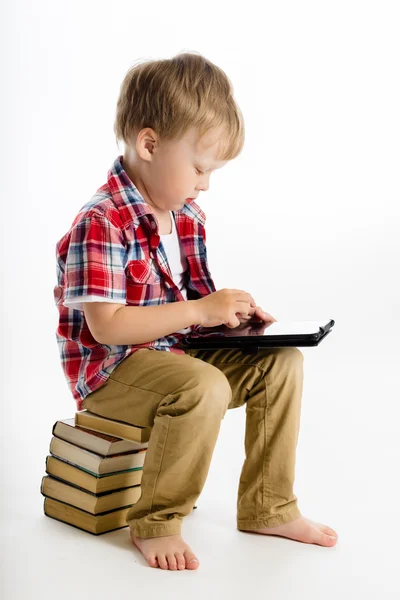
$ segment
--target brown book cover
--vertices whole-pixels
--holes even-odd
[[[43,496],[58,500],[95,515],[131,506],[137,502],[141,495],[141,486],[139,485],[128,488],[99,495],[94,494],[72,485],[61,481],[47,475],[43,476],[40,490]]]
[[[148,442],[150,438],[151,427],[142,427],[121,421],[109,419],[95,414],[86,410],[75,413],[75,424],[84,428],[115,436],[129,441],[144,442]]]
[[[55,456],[64,460],[69,463],[82,468],[92,473],[99,474],[112,473],[134,469],[143,468],[145,458],[147,451],[130,453],[128,454],[124,453],[108,457],[103,457],[87,450],[78,447],[70,443],[53,436],[51,440],[49,451],[51,455]]]
[[[119,529],[127,527],[126,520],[129,508],[118,509],[101,515],[94,515],[60,501],[45,497],[44,500],[44,514],[49,517],[72,526],[76,528],[94,535],[99,535]]]
[[[91,451],[104,456],[112,456],[120,453],[138,451],[148,448],[148,442],[143,442],[129,441],[121,438],[85,428],[75,425],[75,417],[56,421],[53,426],[52,433],[54,436]]]
[[[53,477],[99,495],[113,490],[117,490],[141,484],[143,469],[137,469],[107,474],[102,476],[87,472],[80,467],[70,464],[54,456],[50,455],[46,457],[46,473]]]

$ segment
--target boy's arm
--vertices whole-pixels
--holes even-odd
[[[136,345],[153,341],[182,329],[201,322],[201,317],[199,313],[199,304],[197,300],[188,300],[149,306],[123,306],[119,304],[104,302],[91,302],[83,303],[84,314],[91,334],[98,343],[108,345]]]

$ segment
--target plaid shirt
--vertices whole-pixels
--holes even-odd
[[[172,278],[165,251],[160,239],[156,217],[123,168],[123,156],[118,156],[108,173],[107,181],[80,210],[67,233],[56,243],[57,273],[58,284],[54,288],[54,299],[59,312],[59,322],[56,335],[63,370],[69,387],[77,404],[77,411],[82,410],[83,398],[104,384],[115,367],[124,359],[141,347],[184,354],[184,350],[176,347],[185,334],[177,332],[147,343],[132,345],[107,345],[98,343],[93,337],[88,327],[82,308],[82,301],[108,301],[130,306],[158,305],[169,302],[186,301]],[[205,214],[194,201],[174,213],[178,233],[188,261],[186,277],[187,300],[196,299],[217,291],[208,269],[206,249]],[[199,325],[192,325],[188,330],[195,330]]]

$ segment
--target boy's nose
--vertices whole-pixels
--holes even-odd
[[[206,191],[209,189],[210,174],[206,173],[202,175],[202,176],[197,182],[197,190]]]

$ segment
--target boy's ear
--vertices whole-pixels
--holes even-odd
[[[151,160],[151,156],[154,152],[155,148],[157,147],[159,142],[158,137],[154,130],[150,128],[143,128],[139,133],[137,137],[136,144],[136,149],[139,155],[142,159],[147,161]]]

